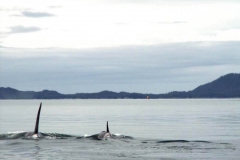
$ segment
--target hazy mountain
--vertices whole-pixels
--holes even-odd
[[[231,73],[221,77],[209,83],[200,86],[191,91],[185,92],[186,91],[180,92],[176,92],[176,91],[165,94],[146,94],[138,93],[118,92],[120,93],[109,91],[104,91],[96,93],[86,93],[66,94],[62,94],[55,91],[45,90],[39,92],[29,91],[20,91],[12,88],[8,88],[0,87],[0,99],[122,99],[126,98],[135,99],[144,99],[148,96],[153,99],[160,98],[240,98],[240,74]]]

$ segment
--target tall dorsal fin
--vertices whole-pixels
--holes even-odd
[[[110,133],[108,125],[108,120],[107,123],[107,127],[106,125],[107,130],[105,130],[109,133]]]
[[[36,121],[35,127],[34,134],[38,134],[39,122],[40,115],[42,103],[40,103],[40,104],[37,116]]]

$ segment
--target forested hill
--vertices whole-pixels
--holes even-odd
[[[146,94],[138,93],[118,92],[104,91],[96,93],[86,93],[66,94],[62,94],[55,91],[44,90],[39,92],[29,91],[20,91],[9,87],[5,88],[0,86],[0,99],[122,99],[126,98],[133,99],[144,99],[148,97],[152,99],[163,98],[240,98],[240,74],[231,73],[221,77],[209,83],[200,86],[191,91],[186,92],[184,91],[180,92],[176,92],[176,91],[164,94]]]

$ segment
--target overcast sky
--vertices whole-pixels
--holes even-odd
[[[0,87],[11,87],[21,90],[29,90],[40,91],[44,89],[56,90],[61,93],[92,92],[98,92],[103,90],[151,93],[166,93],[172,91],[186,91],[191,90],[202,84],[212,81],[221,76],[230,73],[240,73],[240,0],[126,0],[58,0],[50,1],[44,0],[40,1],[34,0],[0,0]]]

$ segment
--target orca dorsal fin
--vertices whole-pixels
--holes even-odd
[[[35,127],[34,134],[38,134],[39,122],[41,109],[42,103],[40,103],[40,104],[37,116],[36,121]]]
[[[106,132],[110,133],[108,125],[108,121],[107,120],[106,131]]]

